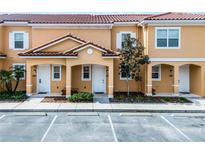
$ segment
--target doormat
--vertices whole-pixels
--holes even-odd
[[[47,94],[47,92],[40,92],[37,94]]]

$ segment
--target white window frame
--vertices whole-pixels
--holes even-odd
[[[52,65],[52,81],[61,81],[62,73],[62,65]],[[59,79],[55,79],[54,76],[54,67],[57,67],[55,66],[60,67],[60,73],[59,71],[60,75],[59,74],[60,78]]]
[[[82,64],[81,75],[81,80],[84,81],[90,81],[91,79],[91,65],[89,64],[84,64],[83,66]],[[84,78],[84,69],[85,65],[87,67],[88,65],[89,69],[89,78]]]
[[[180,49],[181,47],[181,27],[156,27],[155,30],[155,48],[158,49]],[[168,38],[169,33],[168,35],[168,30],[173,29],[178,30],[179,34],[178,42],[179,40],[178,45],[178,47],[168,47],[168,43],[169,37]],[[167,30],[167,47],[158,47],[157,44],[157,31],[160,30],[161,28],[162,30],[165,29]]]
[[[12,32],[13,38],[13,49],[16,50],[25,50],[26,49],[25,46],[26,42],[25,38],[26,32],[24,31],[14,31]],[[15,34],[17,33],[22,33],[23,35],[23,48],[15,48]]]
[[[122,77],[122,74],[120,70],[120,80],[127,80],[127,78],[126,77]],[[132,80],[132,79],[131,75],[129,79],[128,77],[128,80]]]
[[[120,38],[118,41],[120,41],[116,43],[116,48],[122,49],[122,34],[130,34],[131,38],[134,38],[132,37],[136,38],[136,32],[128,31],[121,31],[119,32]],[[132,35],[135,34],[135,36]],[[119,48],[118,46],[119,43]],[[117,39],[117,38],[116,37],[116,39]]]
[[[161,81],[161,65],[155,65],[151,67],[159,67],[159,68],[158,71],[159,69],[158,75],[159,73],[158,78],[152,78],[152,81]],[[153,74],[153,70],[152,68],[152,72]],[[156,71],[155,73],[157,73]],[[151,73],[151,75],[152,75],[152,74]]]
[[[14,67],[19,65],[24,66],[24,69],[25,70],[27,69],[26,68],[26,67],[25,63],[13,63],[12,65],[12,69],[16,68]],[[19,79],[21,80],[25,80],[26,79],[26,75],[25,71],[24,70],[24,72],[24,77],[22,78]]]

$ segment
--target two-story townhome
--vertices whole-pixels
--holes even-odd
[[[130,78],[130,90],[133,92],[142,92],[148,95],[152,94],[153,90],[159,94],[169,94],[190,93],[205,96],[205,47],[204,43],[205,39],[205,14],[175,13],[153,14],[121,14],[101,15],[79,14],[6,14],[0,15],[0,69],[7,69],[19,65],[25,68],[26,72],[22,74],[22,78],[18,90],[26,90],[27,95],[37,94],[58,95],[65,91],[66,96],[70,96],[72,91],[82,91],[96,93],[103,93],[112,99],[114,92],[123,92],[127,91],[125,74],[119,72],[119,64],[120,60],[116,49],[122,48],[124,39],[127,35],[139,39],[145,47],[145,54],[149,55],[150,59],[150,64],[143,66],[141,71],[142,81],[140,83]]]

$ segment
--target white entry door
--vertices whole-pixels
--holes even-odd
[[[96,93],[106,93],[106,68],[105,66],[97,65],[92,65],[92,82],[93,92]]]
[[[189,65],[182,65],[184,66],[180,66],[179,69],[179,92],[190,92],[190,83],[189,79],[190,81],[189,76],[190,76],[189,73]]]
[[[40,93],[50,93],[50,65],[38,65],[38,68],[37,73],[38,71],[37,78],[37,86],[38,84],[37,88],[38,86],[37,92]]]

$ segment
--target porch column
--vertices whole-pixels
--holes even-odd
[[[32,94],[32,81],[31,76],[32,78],[31,66],[28,64],[26,64],[26,92],[27,96],[31,96]]]
[[[174,80],[173,89],[174,95],[177,95],[175,96],[179,95],[179,66],[174,66]]]
[[[146,94],[147,96],[151,96],[152,94],[152,66],[153,65],[149,64],[147,66],[147,77],[146,90],[147,88]]]
[[[66,59],[66,96],[67,98],[71,96],[71,67],[69,63],[68,64],[68,59]]]
[[[108,69],[108,73],[109,71],[108,76],[108,96],[109,98],[113,98],[113,93],[114,89],[113,91],[114,86],[113,81],[114,76],[114,72],[113,68],[114,70],[113,66],[109,66]]]

